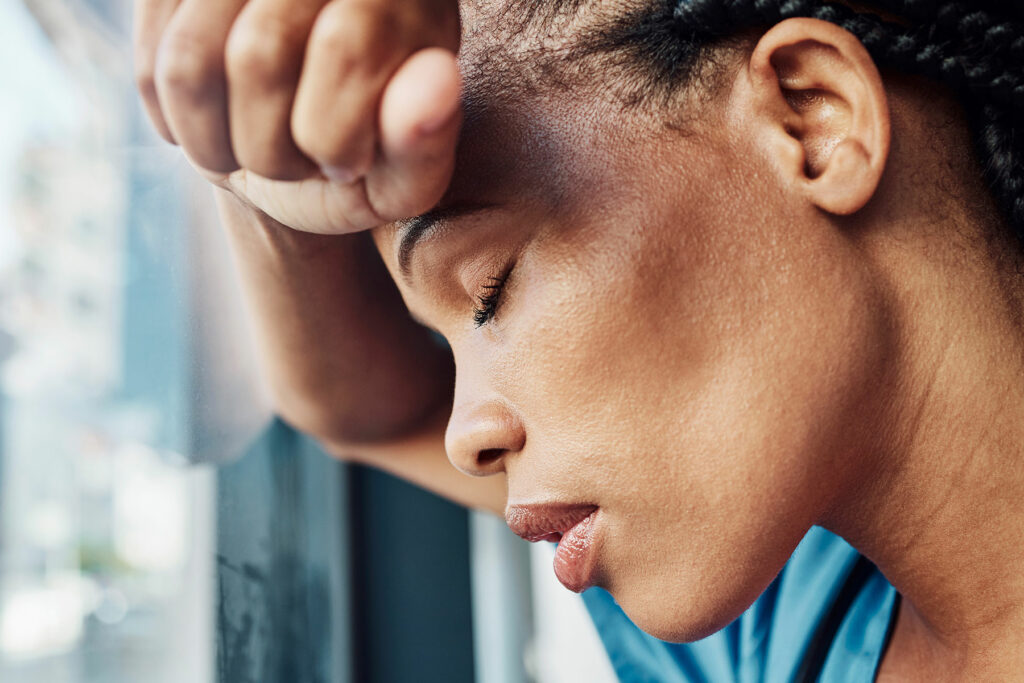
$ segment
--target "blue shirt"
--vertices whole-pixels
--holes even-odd
[[[582,595],[621,683],[748,683],[789,683],[796,680],[801,669],[817,653],[821,683],[864,683],[873,681],[895,619],[898,594],[885,578],[844,540],[816,526],[804,538],[780,574],[751,607],[725,629],[696,643],[672,644],[651,637],[634,626],[606,591],[594,587]]]

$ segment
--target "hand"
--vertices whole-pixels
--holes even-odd
[[[167,140],[181,145],[188,159],[204,177],[285,225],[309,232],[348,233],[420,213],[438,202],[450,182],[461,115],[459,75],[455,58],[459,37],[458,0],[138,0],[135,25],[136,74],[144,104],[158,132]]]

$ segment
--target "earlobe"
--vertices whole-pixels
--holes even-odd
[[[856,213],[872,199],[881,181],[890,150],[890,115],[882,78],[866,49],[854,35],[836,25],[813,19],[790,19],[775,26],[761,38],[751,55],[747,69],[748,84],[762,138],[787,183],[820,209],[839,216]]]
[[[831,154],[823,174],[807,183],[808,196],[823,210],[838,215],[852,215],[865,206],[874,195],[882,175],[882,168],[873,164],[870,152],[857,140],[848,138],[838,143]]]

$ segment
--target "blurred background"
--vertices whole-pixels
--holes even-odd
[[[173,150],[152,134],[133,88],[130,47],[131,3],[125,0],[0,0],[0,680],[4,683],[188,683],[428,681],[498,683],[598,683],[615,680],[581,602],[553,580],[550,546],[529,546],[510,534],[501,521],[464,511],[386,476],[330,460],[312,442],[274,419],[260,386],[230,263],[206,188]]]

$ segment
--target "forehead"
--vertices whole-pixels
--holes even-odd
[[[465,120],[460,135],[453,176],[448,189],[436,208],[445,213],[447,208],[485,205],[511,209],[523,206],[534,209],[567,205],[578,182],[572,178],[585,170],[581,158],[584,150],[587,125],[582,121],[578,108],[550,102],[513,101],[478,89],[470,82],[467,86],[464,101]],[[375,238],[393,274],[397,274],[397,242],[411,221],[400,221],[376,229]]]
[[[551,191],[553,183],[567,174],[567,160],[584,147],[587,135],[612,114],[623,114],[618,84],[621,74],[611,66],[616,60],[598,59],[592,42],[596,34],[607,29],[612,19],[620,19],[646,0],[459,0],[463,34],[458,58],[464,81],[463,104],[465,118],[456,171],[452,184],[452,193],[475,193],[475,185],[506,179],[513,174],[533,177]]]
[[[528,34],[509,36],[506,27],[495,33],[486,24],[496,20],[492,11],[479,10],[497,3],[475,2],[479,15],[466,18],[460,61],[464,79],[463,102],[464,119],[453,177],[447,191],[435,209],[464,204],[498,205],[511,210],[525,204],[530,208],[557,207],[562,212],[582,208],[577,204],[588,195],[611,189],[609,171],[618,157],[638,154],[637,143],[655,138],[662,141],[668,129],[663,110],[644,107],[628,107],[613,94],[612,75],[601,69],[571,86],[545,67],[549,45],[541,45]],[[396,265],[397,240],[403,231],[401,222],[377,229],[377,243],[391,267]],[[534,45],[537,49],[524,58],[520,44]],[[579,21],[588,14],[584,10],[563,21]],[[505,44],[494,47],[495,38],[505,36]]]

